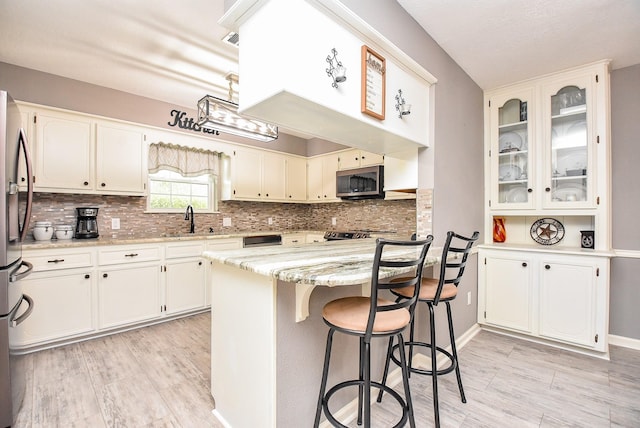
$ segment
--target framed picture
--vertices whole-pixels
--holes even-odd
[[[385,97],[386,83],[385,85],[386,64],[385,59],[364,44],[361,49],[362,57],[361,74],[361,86],[362,90],[361,97],[361,112],[381,120],[385,120]]]

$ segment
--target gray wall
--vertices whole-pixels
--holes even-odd
[[[611,75],[612,175],[612,245],[615,250],[626,250],[623,254],[631,256],[614,258],[612,264],[610,299],[610,333],[616,335],[640,340],[640,316],[638,310],[640,306],[640,227],[638,223],[638,212],[640,208],[640,169],[638,165],[640,158],[640,63],[633,66],[613,71]]]

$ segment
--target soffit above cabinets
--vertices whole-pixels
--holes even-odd
[[[293,3],[282,0],[261,1],[238,0],[218,22],[230,30],[239,32],[242,39],[239,56],[240,78],[243,88],[239,101],[240,110],[243,114],[261,119],[298,133],[381,154],[429,145],[432,97],[431,86],[437,82],[435,77],[340,3],[334,0],[306,0]],[[384,85],[380,105],[384,105],[385,113],[382,119],[362,112],[361,105],[363,96],[362,51],[364,45],[385,59]],[[326,59],[333,49],[337,50],[338,58],[347,69],[347,80],[334,87],[326,71],[328,67]],[[399,90],[412,106],[412,114],[400,117],[395,108],[395,97]]]

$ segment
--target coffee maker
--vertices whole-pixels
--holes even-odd
[[[79,207],[81,208],[76,208],[77,212],[77,221],[75,234],[75,238],[81,239],[88,238],[96,238],[100,235],[98,233],[97,218],[98,208]]]

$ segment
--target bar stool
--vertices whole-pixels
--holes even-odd
[[[418,301],[426,303],[429,309],[430,329],[430,343],[415,341],[414,336],[415,321],[411,320],[410,331],[410,339],[403,345],[409,348],[408,372],[432,376],[435,427],[440,427],[437,377],[455,370],[462,403],[466,403],[459,367],[450,302],[457,297],[457,288],[463,275],[468,257],[474,242],[479,238],[479,232],[475,231],[471,237],[466,237],[449,230],[443,249],[441,261],[439,278],[422,278]],[[451,353],[436,345],[436,334],[434,309],[441,301],[446,304],[449,334],[452,349]],[[430,349],[431,361],[431,370],[426,370],[412,366],[412,360],[414,347],[425,347]],[[393,337],[390,337],[382,384],[385,386],[391,359],[402,368],[402,358],[398,359],[394,354],[397,349],[401,351],[402,343],[393,346]],[[411,299],[415,292],[412,286],[407,287],[403,285],[390,291],[397,296],[396,302]],[[443,369],[437,370],[437,351],[446,356],[451,363]],[[380,402],[385,389],[381,388],[376,401]]]
[[[409,386],[409,374],[403,346],[399,348],[399,353],[403,376],[405,398],[391,388],[371,380],[370,365],[371,338],[397,336],[399,343],[403,344],[402,332],[411,324],[419,293],[425,259],[433,238],[429,235],[425,240],[415,241],[395,241],[377,238],[372,273],[370,297],[357,296],[338,299],[327,303],[323,309],[323,320],[329,326],[321,384],[317,406],[314,427],[318,427],[323,410],[327,419],[333,426],[344,427],[329,411],[329,399],[339,390],[354,386],[358,386],[358,424],[370,428],[371,410],[371,386],[386,391],[397,400],[403,410],[401,419],[393,428],[403,426],[408,420],[412,428],[415,424]],[[349,335],[358,336],[360,344],[358,379],[349,380],[338,383],[326,391],[333,337],[336,331]],[[413,295],[396,302],[379,297],[379,291],[398,287],[398,284],[414,289]],[[392,281],[393,276],[403,275],[402,281]],[[407,276],[407,272],[411,272],[411,276]]]

